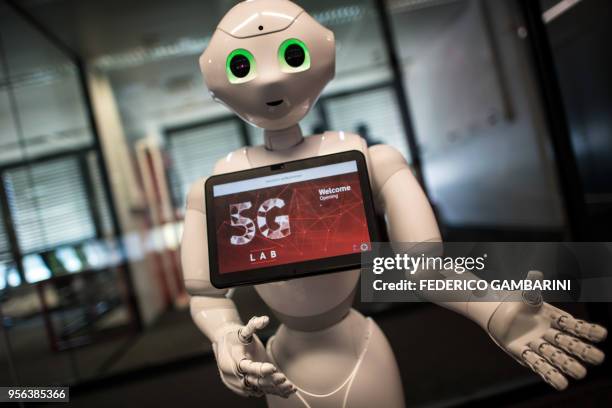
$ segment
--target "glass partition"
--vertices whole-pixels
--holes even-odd
[[[545,236],[559,237],[564,227],[562,200],[558,187],[542,105],[536,91],[537,83],[531,63],[529,43],[525,38],[521,12],[516,2],[490,2],[479,0],[460,0],[456,1],[389,1],[389,11],[405,88],[410,102],[410,115],[422,158],[424,179],[441,222],[450,234],[457,228],[485,231],[490,230],[538,231]]]
[[[123,333],[133,332],[138,325],[128,289],[129,273],[114,225],[109,192],[103,180],[102,160],[94,138],[78,68],[74,61],[12,9],[2,4],[0,8],[0,321],[3,341],[0,356],[0,383],[22,385],[73,383],[95,376],[123,337]]]

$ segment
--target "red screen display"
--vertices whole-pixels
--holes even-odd
[[[356,165],[353,161],[243,181],[215,186],[214,205],[217,239],[219,273],[226,273],[325,258],[361,252],[370,248],[370,238]]]

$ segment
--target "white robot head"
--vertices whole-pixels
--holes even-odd
[[[235,5],[221,20],[199,62],[206,83],[214,99],[226,105],[244,120],[258,127],[270,130],[286,129],[296,124],[305,116],[316,101],[325,85],[333,78],[335,71],[335,43],[333,33],[321,25],[296,4],[286,0],[248,0]]]

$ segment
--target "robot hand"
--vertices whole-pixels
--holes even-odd
[[[267,326],[269,320],[268,316],[252,317],[245,326],[232,325],[213,343],[213,347],[222,380],[227,387],[241,396],[249,396],[260,397],[266,394],[274,394],[286,398],[297,390],[287,379],[284,374],[280,373],[273,364],[266,362],[267,358],[265,348],[254,332]]]
[[[506,301],[501,303],[489,320],[488,329],[489,333],[496,343],[522,364],[527,366],[558,390],[564,390],[568,384],[566,376],[576,379],[582,379],[586,374],[586,369],[582,363],[599,364],[604,360],[604,352],[580,339],[598,343],[606,338],[608,332],[604,327],[576,319],[568,313],[542,301],[541,293],[537,291],[523,292],[511,294],[516,297],[516,301]],[[527,274],[527,279],[542,279],[542,272],[532,271]]]

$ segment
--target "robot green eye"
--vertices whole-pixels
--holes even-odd
[[[256,65],[254,57],[248,50],[242,49],[237,49],[232,51],[227,58],[226,65],[226,71],[229,82],[235,84],[247,82],[254,78],[256,75]]]
[[[282,72],[294,73],[304,71],[310,68],[310,53],[305,43],[297,39],[287,39],[279,46],[278,57]]]

